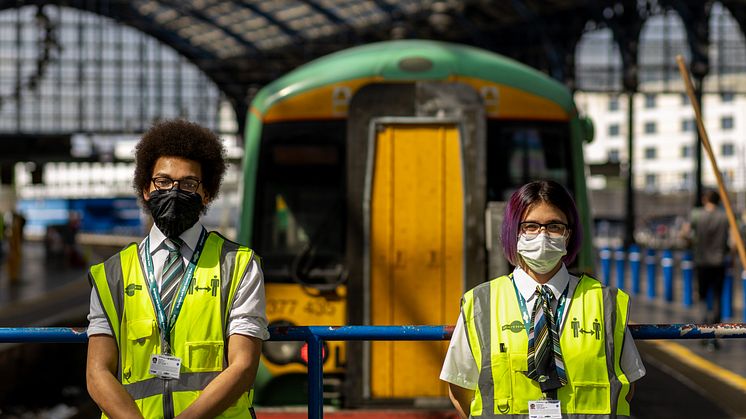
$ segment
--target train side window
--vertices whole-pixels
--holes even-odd
[[[275,282],[290,282],[294,280],[312,284],[336,282],[343,271],[346,220],[344,203],[345,185],[344,137],[345,127],[343,122],[329,122],[299,123],[279,123],[265,126],[257,183],[257,201],[255,223],[255,249],[264,258],[264,273],[268,280]]]
[[[565,185],[572,192],[573,171],[570,136],[570,129],[568,123],[554,122],[513,121],[489,120],[487,126],[487,201],[505,201],[521,185],[530,181],[540,179],[550,179]]]

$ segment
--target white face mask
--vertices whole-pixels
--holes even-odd
[[[557,266],[563,256],[567,254],[566,245],[566,238],[562,237],[556,238],[550,238],[546,233],[541,233],[535,237],[529,240],[524,234],[520,235],[517,244],[517,251],[521,256],[530,269],[537,273],[542,274],[548,273]]]

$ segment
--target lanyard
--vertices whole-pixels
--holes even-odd
[[[525,328],[528,334],[530,332],[531,324],[531,316],[528,312],[526,302],[525,300],[519,291],[514,279],[512,275],[510,277],[513,283],[516,294],[521,311]],[[555,319],[555,329],[559,335],[563,313],[565,309],[566,302],[569,286],[569,281],[565,288],[558,301]],[[537,300],[534,304],[538,304]]]
[[[155,306],[157,316],[160,330],[164,335],[164,339],[166,343],[170,343],[170,333],[175,323],[183,303],[199,258],[207,237],[206,230],[203,228],[200,235],[198,243],[187,268],[185,275],[186,280],[182,280],[180,287],[173,305],[170,317],[167,324],[165,313],[157,287],[154,271],[152,257],[150,253],[150,241],[148,236],[145,243],[145,261],[147,269],[148,281],[148,287]]]

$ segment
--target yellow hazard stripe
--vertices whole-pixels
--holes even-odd
[[[675,356],[683,363],[697,369],[703,373],[714,377],[746,393],[746,379],[740,375],[727,370],[724,368],[705,359],[683,346],[677,343],[661,341],[650,341],[649,343],[655,345],[661,350],[671,355]]]

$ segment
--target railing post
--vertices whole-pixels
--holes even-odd
[[[664,295],[665,301],[669,302],[673,301],[673,256],[671,250],[663,250],[663,252],[661,260],[661,264],[663,272],[664,282]]]
[[[653,248],[648,248],[645,260],[646,265],[647,277],[647,293],[648,299],[653,300],[656,296],[656,252]]]
[[[640,259],[641,259],[639,246],[632,244],[629,249],[629,257],[631,280],[631,291],[633,295],[638,295],[640,292]]]
[[[323,419],[323,341],[318,338],[315,334],[311,334],[306,340],[308,347],[308,383],[309,387],[308,396],[308,419]]]
[[[610,281],[611,271],[611,251],[607,246],[600,251],[600,257],[602,272],[602,280],[604,285],[608,286]]]
[[[619,290],[624,290],[625,286],[625,267],[626,263],[625,256],[625,250],[623,246],[619,246],[616,250],[614,254],[616,265],[616,273],[617,281],[616,285]]]
[[[693,266],[692,255],[690,251],[686,250],[683,253],[681,266],[683,282],[683,305],[688,308],[692,306],[693,302]]]

